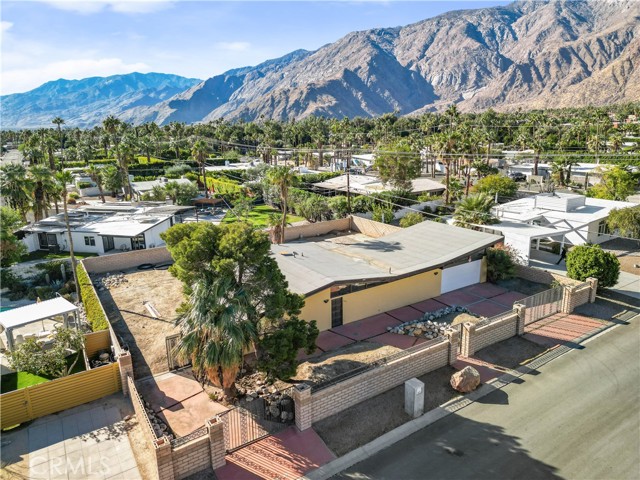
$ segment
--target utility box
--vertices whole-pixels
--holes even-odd
[[[424,396],[425,392],[424,383],[416,378],[413,378],[405,382],[405,411],[413,418],[415,418],[422,415],[424,411]]]

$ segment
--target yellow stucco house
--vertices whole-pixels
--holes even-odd
[[[290,290],[305,296],[306,301],[300,317],[306,320],[316,320],[321,331],[440,295],[447,292],[486,280],[486,263],[484,257],[485,249],[501,242],[504,237],[434,222],[426,221],[404,229],[356,217],[286,228],[285,243],[272,246],[272,251],[278,264],[288,281]]]

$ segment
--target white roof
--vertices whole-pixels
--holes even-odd
[[[570,232],[572,228],[552,228],[515,222],[500,222],[502,223],[487,226],[488,229],[500,231],[505,237],[512,236],[519,236],[526,237],[530,239],[550,237]]]
[[[2,312],[0,312],[0,324],[6,329],[10,329],[38,321],[78,310],[77,306],[61,297],[52,299]]]
[[[145,192],[150,191],[156,186],[163,186],[170,182],[175,182],[179,184],[183,184],[192,183],[189,179],[183,178],[177,179],[169,179],[166,183],[160,180],[148,181],[131,182],[131,185],[134,191],[139,192]]]
[[[368,175],[350,175],[349,182],[349,190],[356,193],[370,193],[386,191],[393,189],[390,185],[384,186],[379,177]],[[428,178],[417,178],[412,181],[412,191],[416,192],[439,191],[445,190],[445,186],[438,182]],[[347,191],[347,175],[341,175],[322,182],[315,183],[314,186],[327,189],[343,191]]]

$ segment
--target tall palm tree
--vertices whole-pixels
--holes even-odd
[[[49,167],[52,172],[56,171],[55,161],[55,157],[54,153],[56,146],[56,140],[52,137],[50,135],[46,135],[42,140],[42,144],[47,153],[49,163]]]
[[[288,166],[276,166],[267,171],[267,178],[270,183],[278,188],[282,213],[279,239],[279,243],[284,243],[287,214],[289,189],[294,183],[296,178],[294,173]]]
[[[56,202],[56,214],[57,208],[58,187],[50,169],[43,165],[34,165],[29,168],[28,174],[33,184],[33,211],[36,222],[48,216],[49,207],[52,200]]]
[[[228,278],[219,278],[211,279],[206,277],[197,281],[187,303],[187,310],[175,321],[182,334],[175,351],[180,359],[190,359],[193,367],[196,372],[205,374],[214,385],[223,389],[226,398],[233,398],[235,391],[235,379],[242,364],[244,352],[253,346],[258,336],[255,323],[249,320],[249,313],[252,309],[244,289],[236,285]]]
[[[32,191],[33,185],[28,177],[26,168],[20,164],[11,163],[0,166],[0,193],[5,199],[10,207],[19,212],[26,224],[26,215],[32,200]]]
[[[70,222],[69,221],[67,205],[67,190],[66,185],[72,183],[73,179],[71,173],[67,171],[56,172],[56,179],[59,192],[63,200],[63,205],[64,217],[67,233],[69,243],[68,244],[76,292],[76,297],[79,302],[81,298],[76,269],[76,260],[74,252],[73,238],[71,234]]]
[[[61,117],[55,117],[51,122],[57,126],[58,136],[60,142],[60,146],[61,152],[63,151],[64,147],[62,134],[61,127],[65,122]]]
[[[484,193],[470,196],[461,199],[457,204],[453,217],[454,221],[454,225],[469,228],[474,228],[469,224],[478,225],[488,225],[497,223],[497,219],[491,214],[491,209],[495,203],[491,195]]]
[[[205,191],[205,198],[209,198],[208,188],[206,174],[206,168],[205,161],[207,157],[208,150],[208,146],[204,140],[198,140],[193,144],[191,153],[198,163],[203,178],[203,182]]]
[[[87,174],[89,175],[91,179],[97,186],[99,190],[99,194],[103,204],[105,202],[105,198],[103,190],[103,185],[104,181],[102,175],[102,171],[95,165],[90,165],[86,170]]]

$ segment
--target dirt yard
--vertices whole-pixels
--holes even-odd
[[[637,241],[625,239],[615,239],[601,244],[602,248],[615,254],[620,262],[621,271],[637,275],[640,275],[640,267],[636,267],[635,265],[640,265],[640,241]]]
[[[166,270],[144,270],[131,269],[124,272],[124,281],[98,292],[101,301],[113,325],[114,329],[131,351],[135,378],[139,379],[150,375],[168,371],[166,352],[165,337],[177,332],[174,322],[176,310],[183,301],[182,284]],[[159,318],[154,318],[142,302],[149,302],[159,314]],[[93,283],[100,277],[92,278]]]
[[[517,277],[507,280],[500,280],[495,284],[510,291],[519,292],[525,295],[533,295],[549,289],[550,285],[530,281],[519,277]]]
[[[474,356],[486,362],[506,368],[510,369],[514,369],[521,365],[527,363],[547,350],[545,347],[517,336],[492,345],[477,352]]]
[[[337,350],[327,352],[317,357],[312,358],[302,363],[298,366],[296,375],[292,382],[304,382],[313,385],[326,381],[337,376],[398,352],[402,350],[392,346],[387,346],[371,342],[357,342],[357,343],[343,347]]]
[[[347,409],[322,421],[315,423],[313,427],[327,445],[337,456],[341,456],[371,441],[412,419],[404,410],[404,384],[386,392]],[[460,395],[451,387],[449,382],[452,374],[456,371],[453,367],[446,366],[418,378],[425,383],[425,398],[424,411],[426,412]]]

